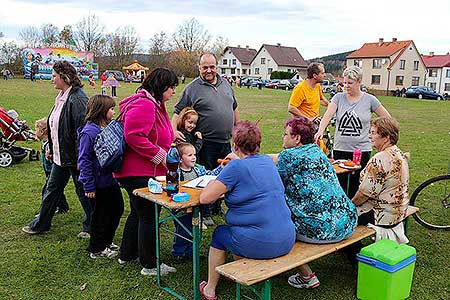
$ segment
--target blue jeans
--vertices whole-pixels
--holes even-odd
[[[57,207],[61,201],[61,197],[68,182],[70,177],[72,177],[77,195],[85,213],[85,215],[82,223],[84,232],[90,232],[91,212],[92,210],[90,200],[85,195],[84,189],[82,185],[78,180],[79,172],[75,167],[63,167],[53,164],[51,172],[47,182],[45,191],[44,192],[40,209],[39,215],[29,223],[30,228],[35,231],[41,232],[50,230],[51,222]]]
[[[174,235],[173,245],[172,250],[172,256],[174,257],[179,256],[183,256],[187,258],[192,258],[192,243],[176,235]],[[188,229],[192,232],[192,213],[189,213],[184,216],[178,218],[179,221]],[[175,233],[176,233],[188,239],[193,240],[189,233],[184,230],[182,226],[177,222],[175,220]]]
[[[231,152],[231,147],[230,143],[219,143],[208,141],[204,141],[201,149],[198,156],[199,158],[199,163],[204,166],[208,170],[212,170],[220,164],[216,161],[223,158]],[[217,201],[211,204],[207,205],[201,205],[201,211],[202,217],[209,216],[213,213],[220,213],[221,209],[221,200],[217,200]]]

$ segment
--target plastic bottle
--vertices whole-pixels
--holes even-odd
[[[360,149],[355,149],[353,153],[353,161],[356,165],[360,165],[361,163],[362,150]]]
[[[178,193],[179,187],[179,176],[178,171],[180,160],[179,154],[176,147],[176,143],[172,143],[167,155],[166,160],[167,167],[166,180],[166,191],[168,196],[172,196],[174,194]]]

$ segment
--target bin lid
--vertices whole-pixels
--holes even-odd
[[[393,266],[412,256],[416,254],[416,250],[415,248],[405,244],[399,244],[395,241],[390,240],[386,239],[383,239],[361,249],[360,254],[366,257],[372,258],[389,265]]]

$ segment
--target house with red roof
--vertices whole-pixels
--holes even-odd
[[[353,52],[347,56],[347,66],[357,65],[363,69],[363,77],[362,82],[367,88],[381,92],[385,94],[390,94],[397,89],[406,88],[413,85],[424,85],[427,72],[425,64],[413,41],[411,40],[399,41],[395,38],[390,41],[386,42],[381,37],[377,43],[366,43],[359,49]]]
[[[252,60],[256,54],[256,49],[249,48],[249,45],[243,48],[238,45],[238,47],[233,47],[229,46],[225,48],[222,54],[218,59],[218,73],[222,75],[235,76],[245,76],[249,75],[250,65]]]
[[[276,45],[263,44],[254,57],[251,63],[251,74],[248,75],[259,77],[262,79],[270,79],[271,73],[274,71],[283,71],[295,73],[298,72],[301,77],[305,78],[306,74],[307,64],[297,49],[298,48],[283,46],[279,43]]]
[[[434,52],[430,52],[429,55],[422,55],[422,58],[426,66],[427,70],[426,85],[432,89],[443,95],[448,97],[450,94],[450,53],[443,55],[435,55]]]

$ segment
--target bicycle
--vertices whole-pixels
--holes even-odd
[[[448,174],[434,177],[425,181],[416,188],[410,199],[410,205],[420,208],[419,211],[413,215],[414,219],[420,224],[428,229],[439,230],[450,230],[450,163]]]

